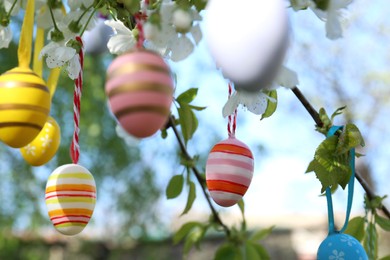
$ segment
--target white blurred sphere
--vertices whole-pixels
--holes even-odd
[[[103,19],[99,19],[95,26],[91,31],[87,31],[85,32],[83,37],[84,41],[84,46],[87,53],[94,54],[99,54],[103,53],[107,51],[107,43],[110,37],[110,35],[114,34],[113,30],[108,26],[104,24],[104,20]]]
[[[286,10],[285,1],[281,0],[210,0],[206,8],[207,12],[205,18],[205,38],[211,53],[217,64],[222,70],[224,76],[243,87],[249,86],[251,92],[254,88],[261,88],[265,85],[271,83],[273,78],[276,74],[283,60],[288,40],[288,22]]]

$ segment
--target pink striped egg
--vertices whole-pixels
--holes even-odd
[[[221,206],[229,207],[237,203],[245,194],[251,182],[254,170],[254,160],[253,155],[249,148],[245,144],[233,137],[229,137],[229,138],[216,144],[212,149],[208,157],[206,165],[206,183],[211,196],[215,202]]]
[[[165,125],[170,114],[170,108],[173,98],[173,83],[169,67],[157,53],[147,50],[139,50],[124,54],[118,57],[112,62],[107,71],[106,94],[108,95],[110,108],[122,127],[130,134],[138,138],[148,137],[154,134]]]
[[[65,235],[71,236],[80,233],[88,223],[93,213],[96,201],[96,187],[94,179],[91,173],[85,168],[76,164],[68,164],[59,167],[52,172],[48,179],[46,187],[45,198],[48,214],[56,230]]]

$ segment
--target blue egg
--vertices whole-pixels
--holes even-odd
[[[318,250],[317,255],[317,260],[368,260],[368,257],[364,249],[358,240],[351,236],[346,234],[340,233],[335,233],[329,235],[321,244]]]

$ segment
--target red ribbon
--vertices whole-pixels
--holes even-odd
[[[228,123],[227,128],[229,137],[235,137],[236,128],[237,114],[237,108],[236,108],[233,114],[228,116]],[[228,98],[230,98],[232,94],[232,88],[230,82],[228,85],[228,94],[229,92]]]
[[[76,164],[78,163],[80,154],[79,137],[80,128],[79,127],[80,118],[81,104],[81,100],[83,80],[83,68],[84,60],[83,43],[81,37],[76,36],[76,40],[81,44],[81,48],[78,55],[81,68],[78,76],[75,80],[75,85],[73,103],[74,117],[73,115],[74,123],[74,130],[72,142],[70,148],[70,153],[73,163]]]

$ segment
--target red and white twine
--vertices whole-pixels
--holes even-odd
[[[76,39],[81,45],[81,48],[79,54],[78,53],[80,65],[81,68],[78,77],[74,80],[75,84],[73,104],[74,116],[73,115],[74,121],[74,130],[73,137],[71,145],[70,150],[71,157],[74,164],[77,164],[79,159],[80,154],[79,137],[80,128],[79,128],[81,104],[81,100],[83,80],[83,70],[84,58],[83,43],[81,37],[77,36]]]
[[[136,27],[138,30],[138,40],[136,46],[139,49],[141,49],[145,40],[144,30],[143,25],[145,21],[146,21],[148,16],[146,15],[147,7],[149,4],[149,0],[145,0],[145,3],[143,7],[143,10],[134,15],[134,17],[136,21]]]
[[[237,108],[236,108],[233,114],[229,115],[228,118],[228,123],[227,128],[229,137],[235,137],[236,126],[237,116]],[[230,82],[228,85],[228,94],[229,92],[228,98],[230,98],[232,94],[232,88]]]

